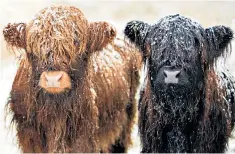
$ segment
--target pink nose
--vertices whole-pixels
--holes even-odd
[[[40,77],[40,80],[39,85],[46,90],[51,93],[60,93],[64,91],[66,89],[70,89],[71,87],[71,80],[67,73],[63,71],[50,71],[48,72],[43,72]]]
[[[63,75],[63,73],[61,72],[58,73],[53,75],[48,75],[46,72],[45,75],[46,83],[47,87],[60,87],[60,80],[62,79]]]

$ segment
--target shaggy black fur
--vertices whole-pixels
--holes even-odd
[[[144,58],[148,60],[148,72],[147,85],[141,93],[141,98],[139,104],[139,127],[143,152],[221,152],[225,151],[228,138],[233,127],[234,117],[234,82],[231,76],[224,70],[217,70],[216,62],[218,58],[225,55],[228,50],[225,50],[230,43],[233,37],[233,33],[230,28],[223,26],[217,26],[205,29],[199,24],[188,18],[178,15],[171,15],[163,18],[154,25],[150,25],[141,21],[132,21],[128,23],[124,31],[125,35],[142,50]],[[183,69],[188,78],[188,82],[179,82],[179,84],[168,85],[156,79],[160,69],[165,66]],[[216,80],[212,82],[211,76]],[[214,89],[210,90],[212,86]]]

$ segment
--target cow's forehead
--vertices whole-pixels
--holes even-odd
[[[191,62],[192,63],[197,63],[198,57],[203,48],[203,44],[205,43],[205,39],[204,35],[205,31],[201,25],[187,18],[178,15],[176,16],[168,16],[162,19],[156,24],[152,26],[152,31],[149,31],[147,38],[147,42],[150,43],[151,49],[151,60],[158,65],[167,61],[169,61],[170,65],[184,65],[185,61],[187,63]]]
[[[195,35],[200,35],[200,33],[204,31],[204,28],[198,23],[188,18],[178,15],[171,15],[160,19],[157,23],[153,24],[149,29],[149,33],[147,33],[151,36],[157,37],[159,35],[166,35],[175,36],[176,34],[180,37],[181,34],[181,37],[188,33],[195,33]]]
[[[197,22],[188,18],[181,16],[177,14],[178,15],[170,15],[160,19],[155,25],[159,25],[160,27],[165,29],[167,30],[172,27],[182,26],[187,27],[198,28],[202,28],[202,26]]]
[[[163,18],[156,24],[151,26],[146,40],[151,46],[151,47],[155,48],[154,50],[162,51],[165,50],[171,50],[182,51],[186,52],[195,50],[198,46],[202,47],[204,42],[204,33],[205,31],[200,24],[189,19],[178,15],[173,15],[175,16],[168,16],[164,18]]]
[[[83,53],[86,45],[86,38],[88,22],[80,10],[74,7],[68,6],[53,6],[44,9],[40,11],[32,21],[27,24],[27,31],[26,29],[27,37],[27,50],[34,53],[38,57],[44,59],[48,57],[44,56],[49,52],[53,52],[53,54],[59,57],[64,57],[68,56],[72,60],[78,54]]]

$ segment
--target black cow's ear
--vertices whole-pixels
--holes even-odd
[[[24,23],[15,23],[11,24],[9,23],[3,30],[3,34],[4,38],[7,43],[8,46],[17,48],[21,48],[26,49],[26,24]]]
[[[211,63],[217,58],[222,55],[226,52],[225,48],[228,46],[233,38],[233,32],[229,27],[221,26],[213,26],[215,27],[207,28],[206,31],[207,38],[209,45],[209,53],[207,55],[207,59],[209,63]]]
[[[135,43],[138,47],[140,47],[141,50],[145,50],[145,41],[144,43],[147,34],[148,28],[149,30],[150,25],[148,25],[148,24],[141,21],[132,21],[128,22],[124,30],[124,34],[129,38],[131,42]]]

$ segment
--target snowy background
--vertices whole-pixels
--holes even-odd
[[[2,28],[10,22],[29,22],[37,12],[45,7],[55,4],[63,4],[76,6],[81,9],[89,21],[102,21],[102,20],[110,22],[121,30],[125,25],[125,23],[131,20],[142,20],[150,23],[154,23],[162,17],[166,15],[178,13],[194,19],[206,27],[217,25],[226,25],[231,27],[235,32],[235,1],[219,1],[215,2],[209,1],[197,1],[199,2],[191,1],[130,1],[132,0],[124,1],[111,1],[85,0],[83,1],[75,0],[6,0],[0,0],[0,42],[1,46],[0,69],[0,139],[0,153],[20,153],[17,145],[14,128],[13,131],[9,131],[8,124],[8,120],[5,125],[4,118],[4,106],[7,100],[16,71],[17,62],[15,59],[15,55],[6,51],[5,43],[4,43],[2,35]],[[235,52],[233,52],[227,61],[228,67],[235,77]],[[139,149],[137,134],[133,134],[134,138],[135,143],[134,147],[128,153],[137,153]],[[229,152],[235,152],[235,140],[231,139],[229,145]],[[232,44],[235,51],[235,43]],[[137,132],[137,126],[135,129],[135,133]]]

